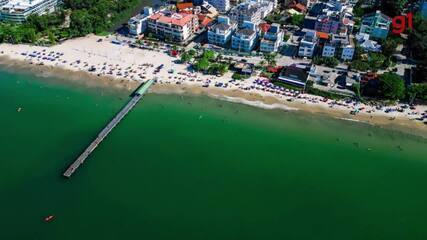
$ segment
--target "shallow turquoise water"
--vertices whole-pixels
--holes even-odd
[[[127,101],[129,92],[84,87],[54,79],[40,78],[25,74],[2,71],[0,75],[0,152],[0,213],[0,239],[341,239],[425,239],[427,232],[425,227],[427,194],[424,189],[427,178],[427,141],[418,137],[352,122],[341,121],[316,115],[291,112],[271,111],[199,97],[148,94],[100,146],[81,169],[69,180],[62,178],[61,173],[80,153],[106,123]],[[44,223],[43,218],[51,213],[57,216],[52,223]]]

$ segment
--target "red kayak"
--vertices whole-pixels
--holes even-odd
[[[54,215],[50,215],[44,218],[45,223],[46,222],[50,222],[54,219]]]

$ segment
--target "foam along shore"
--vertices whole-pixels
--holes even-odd
[[[69,40],[61,44],[50,47],[23,45],[0,44],[0,56],[2,60],[0,64],[37,69],[49,69],[70,78],[84,74],[92,77],[87,79],[101,79],[106,83],[131,89],[141,82],[154,77],[158,77],[158,83],[153,87],[153,91],[161,93],[174,92],[174,93],[185,92],[195,94],[203,94],[229,101],[237,102],[270,109],[301,110],[309,112],[324,113],[340,118],[366,122],[377,125],[392,125],[421,130],[427,132],[427,126],[421,121],[416,120],[426,115],[427,105],[417,106],[415,110],[407,108],[403,105],[384,107],[372,106],[351,101],[337,101],[274,86],[265,79],[254,76],[241,81],[233,81],[230,72],[223,76],[214,76],[188,71],[186,65],[173,63],[177,59],[168,55],[164,49],[154,50],[137,49],[125,45],[113,44],[109,38],[91,35],[86,37]],[[350,111],[358,111],[358,115],[351,115]],[[80,74],[66,74],[71,72]]]

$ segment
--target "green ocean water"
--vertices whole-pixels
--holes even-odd
[[[95,87],[87,87],[49,78],[38,78],[29,74],[0,71],[0,239],[194,239],[366,239],[427,239],[427,140],[395,131],[377,128],[362,124],[302,113],[267,110],[200,97],[148,94],[100,146],[71,179],[61,178],[62,172],[82,151],[128,99],[129,92]],[[42,218],[51,214],[56,215],[53,222],[45,223]]]

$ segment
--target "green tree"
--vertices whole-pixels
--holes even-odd
[[[383,68],[387,63],[387,59],[383,54],[379,53],[370,53],[369,56],[368,63],[370,67],[371,70],[376,71]]]
[[[213,60],[215,58],[216,54],[214,51],[210,50],[205,50],[203,53],[202,58],[206,58],[208,60]]]
[[[210,65],[209,60],[206,58],[203,57],[199,59],[195,65],[196,70],[200,71],[204,71],[203,72],[208,70]]]
[[[329,67],[334,67],[338,66],[339,62],[339,60],[337,58],[333,57],[325,57],[324,60],[325,65]]]
[[[304,21],[305,15],[300,14],[296,14],[292,16],[289,19],[289,23],[296,26],[300,26],[300,27],[302,26]]]
[[[181,61],[184,63],[190,62],[192,58],[192,56],[187,52],[185,52],[181,54]]]
[[[276,65],[276,61],[275,59],[277,55],[276,53],[267,53],[269,54],[265,54],[264,57],[265,61],[269,64],[267,65],[274,66]]]
[[[197,52],[195,51],[197,50],[192,49],[191,48],[188,52],[189,55],[193,57],[195,56]]]
[[[357,99],[361,100],[359,99],[363,98],[361,96],[361,87],[360,83],[353,83],[352,88],[356,95]]]
[[[398,16],[399,14],[400,16],[403,11],[405,6],[408,2],[408,0],[381,0],[381,11],[385,14],[391,17]]]
[[[75,10],[77,11],[73,11],[70,17],[71,21],[70,28],[71,31],[74,36],[83,36],[93,32],[92,21],[92,20],[91,16],[87,10]]]
[[[422,82],[427,82],[427,20],[423,18],[419,13],[414,16],[414,24],[413,22],[414,29],[410,30],[409,36],[406,44],[411,58],[417,61],[416,76],[415,81]]]
[[[407,90],[408,97],[411,104],[417,99],[427,101],[427,85],[426,83],[422,84],[417,83],[410,85]]]
[[[405,88],[403,80],[396,74],[394,73],[389,72],[382,74],[379,78],[379,92],[384,98],[394,100],[398,100],[403,98],[405,94]]]
[[[384,42],[383,40],[382,47],[382,52],[385,56],[389,58],[390,57],[395,53],[398,43],[394,38],[390,37],[388,37]]]

